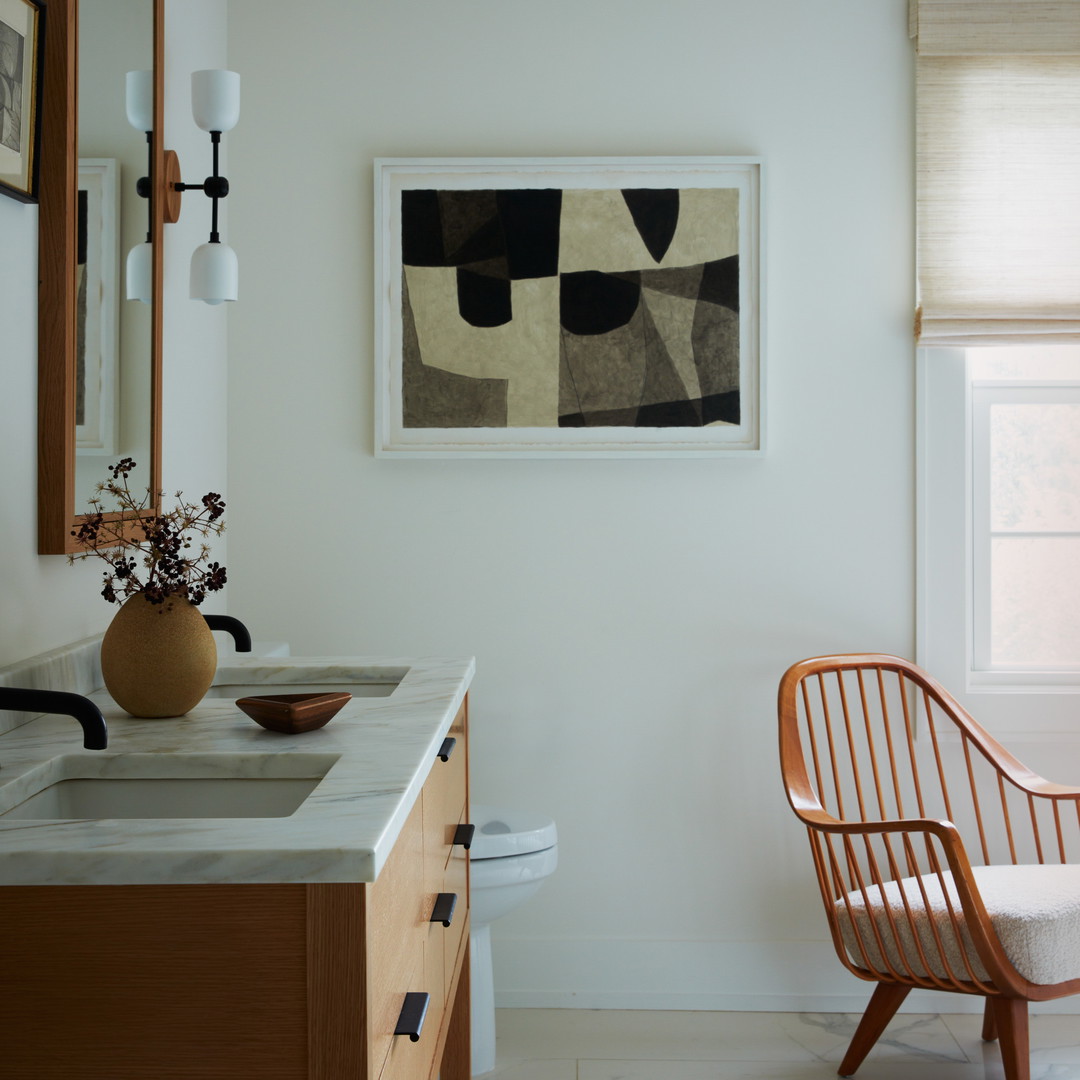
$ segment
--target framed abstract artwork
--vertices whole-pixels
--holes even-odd
[[[118,169],[116,159],[78,159],[76,298],[76,368],[75,372],[76,448],[78,455],[116,453],[119,406],[119,206]]]
[[[755,158],[683,157],[678,158],[518,159],[382,159],[375,162],[376,262],[376,455],[440,457],[640,457],[754,455],[762,453],[762,281],[761,160]]]
[[[44,47],[44,6],[34,0],[0,0],[0,193],[25,202],[37,201],[37,160],[40,143],[40,102],[42,66]]]

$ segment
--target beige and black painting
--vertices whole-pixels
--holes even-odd
[[[735,188],[408,190],[401,193],[402,292],[402,415],[405,428],[693,428],[740,425],[740,351],[739,191]]]

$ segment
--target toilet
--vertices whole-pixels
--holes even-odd
[[[555,822],[541,814],[472,803],[470,815],[475,830],[470,851],[470,906],[471,926],[470,947],[472,1076],[490,1072],[495,1066],[495,1022],[490,924],[535,895],[557,864],[557,835]]]

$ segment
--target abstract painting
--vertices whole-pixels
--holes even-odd
[[[377,161],[377,453],[419,456],[664,456],[668,455],[760,452],[760,163],[755,159],[683,158],[671,159]]]

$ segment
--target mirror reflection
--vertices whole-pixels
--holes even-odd
[[[153,0],[79,0],[78,151],[79,162],[76,373],[76,469],[73,513],[83,513],[98,482],[105,478],[107,464],[131,456],[139,465],[132,477],[132,490],[143,490],[150,484],[152,395],[152,329],[150,304],[124,300],[124,262],[128,250],[147,239],[149,202],[136,193],[136,182],[148,173],[147,137],[129,125],[125,104],[126,72],[153,68]]]

